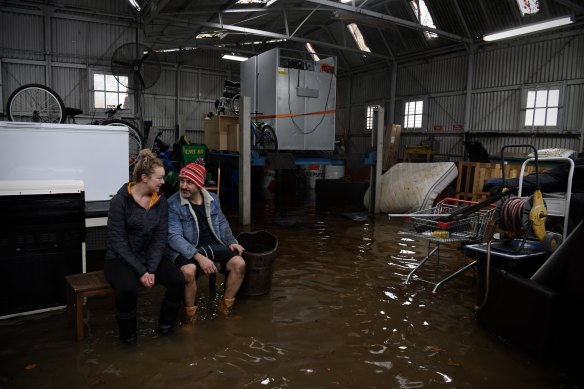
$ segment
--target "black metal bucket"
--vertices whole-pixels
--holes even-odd
[[[236,240],[243,246],[245,250],[242,256],[246,263],[246,270],[244,279],[241,287],[238,293],[245,296],[257,296],[269,293],[271,288],[273,273],[273,267],[276,257],[278,242],[277,238],[265,231],[260,230],[258,231],[249,233],[245,232],[238,235]]]

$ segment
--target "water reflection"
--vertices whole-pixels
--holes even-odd
[[[201,281],[200,317],[194,329],[178,331],[172,338],[161,338],[154,333],[162,290],[145,291],[139,300],[139,340],[136,347],[129,348],[118,345],[111,297],[90,297],[86,307],[88,337],[83,343],[76,343],[63,311],[0,322],[2,349],[0,356],[0,387],[162,387],[166,388],[217,387],[273,388],[336,387],[423,388],[560,387],[565,379],[562,368],[541,362],[502,343],[477,326],[473,316],[475,300],[475,280],[472,272],[456,278],[439,290],[438,297],[431,294],[432,285],[417,279],[405,287],[403,282],[410,269],[429,252],[426,242],[399,234],[401,222],[381,216],[372,221],[355,222],[341,216],[342,210],[319,210],[303,205],[286,208],[284,216],[302,221],[295,229],[276,227],[270,220],[280,212],[268,203],[252,214],[253,223],[246,231],[265,229],[279,238],[279,247],[270,295],[237,299],[237,316],[226,321],[215,313],[216,301],[206,294],[205,277]],[[460,264],[463,259],[456,247],[443,247],[440,265],[429,264],[419,277],[431,279]],[[242,229],[234,222],[234,231]],[[37,367],[26,370],[32,362]]]

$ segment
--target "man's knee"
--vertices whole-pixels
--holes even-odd
[[[183,265],[180,269],[183,274],[186,283],[191,283],[195,281],[196,271],[196,265],[192,264]]]
[[[241,256],[235,256],[230,259],[229,263],[228,270],[229,270],[238,274],[243,275],[245,272],[246,266],[245,262]]]

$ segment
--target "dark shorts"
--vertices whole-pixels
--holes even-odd
[[[226,263],[232,258],[239,255],[237,251],[232,251],[226,246],[219,244],[213,244],[197,247],[197,250],[215,263],[215,265],[221,274],[227,274]],[[200,271],[200,267],[193,258],[186,258],[179,255],[174,262],[179,268],[187,264],[195,264],[197,267],[197,272],[196,276],[198,277]]]

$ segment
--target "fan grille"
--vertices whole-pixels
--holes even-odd
[[[134,90],[139,90],[151,88],[158,80],[161,72],[161,65],[157,53],[150,48],[142,44],[136,43],[127,43],[116,49],[112,56],[111,63],[111,69],[114,76],[119,83],[129,89]]]

